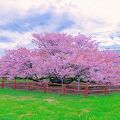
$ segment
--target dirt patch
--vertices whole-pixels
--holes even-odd
[[[58,101],[52,98],[47,98],[42,101],[47,102],[53,104],[58,103]]]
[[[35,100],[35,98],[31,96],[14,96],[8,95],[4,95],[4,99],[12,99],[18,101],[31,100]]]

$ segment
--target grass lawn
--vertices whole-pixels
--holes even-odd
[[[120,120],[120,94],[115,93],[107,96],[102,95],[85,97],[81,96],[75,96],[69,95],[65,96],[54,94],[45,94],[40,92],[30,91],[6,89],[0,89],[0,120]]]

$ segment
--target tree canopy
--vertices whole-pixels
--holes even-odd
[[[76,79],[82,76],[86,77],[89,81],[101,82],[105,83],[108,82],[112,83],[116,83],[120,82],[120,54],[109,50],[105,50],[101,51],[98,49],[98,45],[91,38],[81,34],[74,36],[62,33],[32,33],[33,39],[32,43],[33,42],[35,46],[34,50],[30,50],[26,48],[19,48],[15,50],[11,50],[7,51],[5,55],[0,59],[0,77],[5,76],[9,78],[9,79],[13,79],[17,76],[22,77],[27,77],[32,75],[35,74],[40,77],[47,76],[54,76],[58,77],[62,79],[69,77],[76,78]]]

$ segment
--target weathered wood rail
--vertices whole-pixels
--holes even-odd
[[[114,85],[110,85],[100,84],[102,85],[94,84],[95,85],[91,84],[83,84],[79,83],[81,84],[76,83],[72,84],[55,84],[47,82],[32,82],[28,81],[24,82],[19,82],[21,81],[17,82],[16,80],[11,81],[7,81],[3,79],[1,80],[0,81],[0,88],[8,88],[19,89],[32,90],[41,91],[47,93],[57,93],[65,95],[66,94],[83,94],[84,96],[88,96],[90,94],[102,94],[106,95],[110,93],[110,92],[119,91],[120,91],[120,84]]]

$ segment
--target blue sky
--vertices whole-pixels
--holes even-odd
[[[77,34],[79,32],[93,37],[93,39],[100,43],[100,48],[102,49],[107,48],[116,49],[120,49],[120,17],[119,13],[120,9],[119,4],[120,6],[120,0],[0,0],[0,54],[3,55],[5,49],[13,49],[19,46],[22,46],[30,48],[32,47],[31,40],[32,40],[31,33],[34,32],[63,32],[71,34]]]

